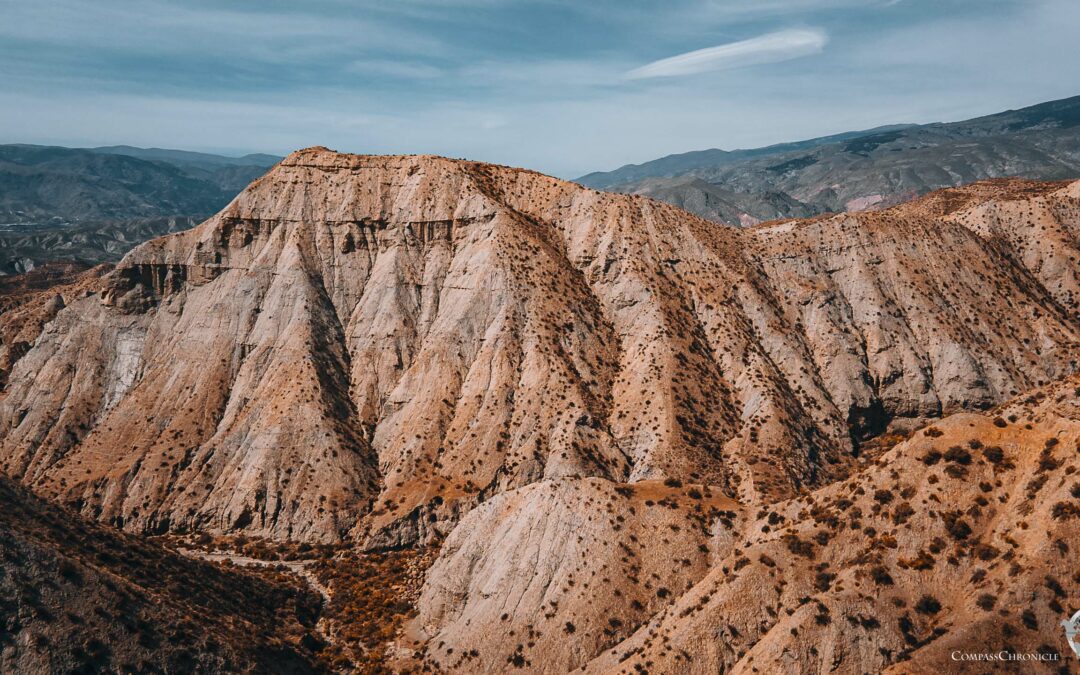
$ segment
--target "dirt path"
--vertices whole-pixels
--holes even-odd
[[[237,566],[243,567],[286,568],[293,574],[299,577],[322,597],[324,606],[332,600],[332,594],[329,588],[323,584],[309,568],[311,563],[307,561],[270,561],[224,552],[207,552],[190,549],[180,548],[179,552],[185,556],[211,562],[221,562],[228,561]],[[333,643],[334,639],[328,630],[327,622],[324,617],[320,617],[315,627],[321,638],[328,643]]]

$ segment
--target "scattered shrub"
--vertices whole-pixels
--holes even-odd
[[[972,460],[970,453],[960,446],[951,446],[943,456],[946,461],[964,465],[969,465]]]
[[[914,606],[914,609],[921,614],[930,615],[936,615],[941,609],[941,605],[937,599],[929,595],[923,595]]]
[[[881,585],[894,585],[894,580],[884,566],[879,565],[874,567],[870,571],[870,575],[876,584]]]
[[[997,446],[991,446],[983,449],[982,453],[985,459],[992,464],[996,466],[1001,464],[1004,459],[1004,453],[1001,447]]]
[[[894,496],[892,492],[888,490],[884,489],[879,489],[875,491],[873,496],[874,500],[882,504],[888,504],[893,500]]]
[[[1025,609],[1021,615],[1021,620],[1025,627],[1031,630],[1036,630],[1038,627],[1038,623],[1037,618],[1031,609]]]

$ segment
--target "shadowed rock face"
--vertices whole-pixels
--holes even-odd
[[[141,531],[198,529],[320,542],[353,536],[371,546],[399,546],[447,533],[465,510],[500,493],[544,480],[592,477],[618,482],[671,478],[708,485],[747,504],[774,501],[843,476],[852,463],[852,436],[875,431],[896,416],[922,417],[990,405],[1077,369],[1078,318],[1065,299],[1076,279],[1055,260],[1076,251],[1063,235],[1043,257],[1000,243],[954,213],[942,219],[914,208],[763,225],[745,230],[721,227],[650,199],[596,192],[532,172],[427,156],[381,157],[345,155],[317,148],[296,152],[238,196],[224,211],[194,229],[149,242],[132,251],[90,294],[65,302],[13,367],[0,409],[2,470],[99,518]],[[1051,186],[1038,198],[1073,206],[1075,186]],[[1076,228],[1075,206],[1055,210],[1063,228]]]

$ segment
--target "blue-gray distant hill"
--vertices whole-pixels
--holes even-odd
[[[806,216],[829,211],[858,210],[885,207],[937,189],[989,178],[1011,176],[1047,180],[1080,178],[1080,96],[960,122],[891,126],[748,150],[723,151],[715,149],[678,154],[608,172],[590,173],[577,181],[597,189],[648,195],[674,204],[709,219],[737,225],[778,218]]]
[[[258,154],[232,157],[175,150],[122,146],[82,149],[14,144],[0,146],[0,273],[22,272],[49,260],[74,260],[91,263],[116,260],[137,243],[167,232],[187,227],[221,209],[241,190],[279,160],[276,156]]]

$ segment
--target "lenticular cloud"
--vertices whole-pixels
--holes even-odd
[[[779,62],[819,53],[828,41],[826,33],[815,28],[774,32],[745,40],[689,52],[650,63],[625,73],[626,79],[641,79],[679,76],[765,63]]]

